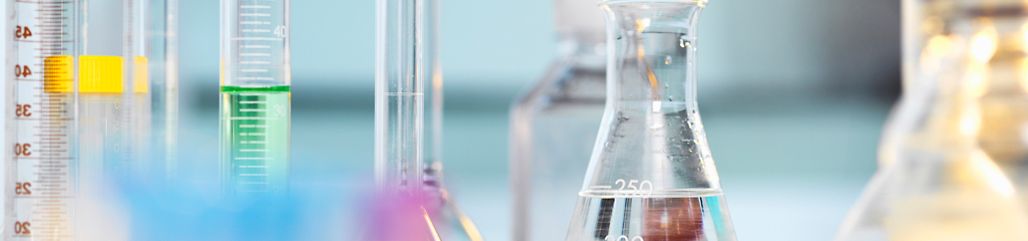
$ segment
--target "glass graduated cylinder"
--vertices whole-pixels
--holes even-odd
[[[280,192],[287,188],[289,144],[290,100],[290,86],[250,87],[224,86],[222,90],[223,111],[221,119],[224,160],[227,160],[225,171],[227,189],[237,193],[260,192]]]

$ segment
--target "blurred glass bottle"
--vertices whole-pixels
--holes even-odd
[[[1024,200],[1019,203],[1017,189],[1025,187],[1025,161],[1028,156],[1028,127],[1028,83],[1028,7],[1020,0],[971,1],[963,0],[922,0],[905,2],[906,31],[915,33],[905,33],[906,91],[888,125],[881,147],[882,168],[874,178],[843,226],[836,240],[1028,240],[1028,217]]]
[[[513,104],[510,115],[510,156],[514,194],[513,240],[552,240],[566,234],[571,215],[576,202],[576,194],[581,186],[604,108],[606,89],[605,27],[602,13],[595,0],[555,0],[555,20],[558,33],[560,53],[543,77]]]
[[[942,35],[942,30],[939,18],[926,13],[922,3],[926,0],[901,0],[902,14],[902,92],[906,93],[916,87],[913,83],[921,79],[920,74],[924,72],[937,72],[940,64],[938,61],[942,59],[938,52],[924,51],[924,48],[933,37]],[[878,163],[881,168],[895,161],[895,157],[893,147],[897,145],[885,144],[895,141],[899,141],[908,136],[902,130],[894,130],[894,124],[890,123],[883,128],[882,142],[880,146]]]

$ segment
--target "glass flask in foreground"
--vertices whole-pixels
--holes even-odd
[[[588,170],[567,236],[567,241],[618,240],[641,241],[721,240],[737,240],[700,118],[696,101],[697,75],[696,69],[697,19],[707,1],[606,1],[602,6],[608,14],[608,88],[606,109]]]
[[[566,234],[576,200],[575,196],[567,194],[579,191],[588,165],[588,161],[602,114],[605,101],[605,29],[602,12],[596,5],[596,0],[555,0],[557,28],[559,32],[560,55],[541,79],[516,101],[510,112],[510,160],[514,199],[512,240],[549,240]]]
[[[915,30],[926,39],[914,52],[920,52],[915,70],[918,80],[908,82],[913,88],[905,92],[890,121],[882,146],[882,158],[892,158],[875,176],[841,228],[837,241],[887,240],[897,241],[912,240],[1028,240],[1028,216],[1024,195],[1016,190],[1025,185],[1025,165],[1028,155],[1025,124],[1028,120],[1028,38],[1028,16],[1021,1],[987,1],[928,0],[910,4],[918,15]]]

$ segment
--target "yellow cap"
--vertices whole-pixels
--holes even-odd
[[[72,70],[73,72],[73,62],[71,56],[52,56],[44,58],[44,92],[49,93],[67,93],[72,91],[73,85]]]
[[[124,92],[123,81],[123,58],[119,56],[79,56],[79,93],[99,93],[118,94]],[[71,70],[72,62],[70,56],[53,56],[45,59],[44,88],[46,92],[71,92],[72,88]],[[146,93],[149,89],[148,59],[144,56],[136,56],[133,63],[134,77],[133,90],[137,93]]]
[[[147,93],[149,90],[149,85],[148,58],[144,56],[136,56],[134,63],[134,79],[133,88],[135,93]]]

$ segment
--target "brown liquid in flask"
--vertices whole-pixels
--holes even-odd
[[[702,204],[700,199],[686,198],[663,198],[659,199],[653,199],[645,203],[643,235],[643,239],[647,241],[676,241],[703,240],[703,221]]]

